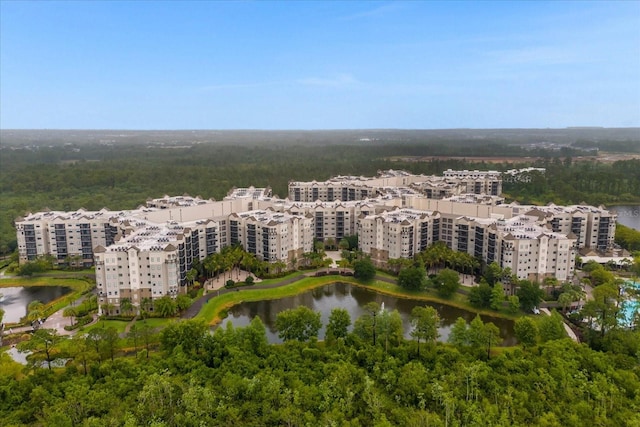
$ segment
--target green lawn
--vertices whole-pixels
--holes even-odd
[[[116,328],[117,332],[120,333],[124,332],[125,327],[129,322],[121,320],[100,320],[94,324],[87,327],[82,328],[78,329],[83,333],[87,333],[94,329],[99,328],[103,328],[112,327]]]
[[[172,318],[148,318],[145,320],[139,318],[136,322],[136,324],[140,326],[140,325],[144,323],[144,322],[151,327],[156,328],[162,328],[167,326],[168,324],[173,322],[177,320],[178,319]]]

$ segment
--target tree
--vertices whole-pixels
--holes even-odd
[[[558,296],[558,304],[562,307],[563,311],[563,313],[566,313],[569,306],[571,306],[571,305],[574,300],[574,295],[573,295],[569,292],[564,292]]]
[[[450,297],[459,289],[460,283],[458,273],[450,269],[447,268],[440,271],[433,281],[438,292],[442,296],[446,298]]]
[[[448,341],[455,346],[459,347],[468,345],[469,339],[468,327],[467,323],[464,318],[458,317],[454,323],[449,334]]]
[[[19,343],[18,346],[19,351],[24,352],[30,351],[35,356],[43,356],[47,363],[48,369],[51,370],[51,363],[55,356],[58,345],[63,338],[53,329],[44,329],[42,328],[35,331],[29,340]]]
[[[305,306],[301,306],[297,308],[285,310],[277,314],[276,319],[276,328],[278,331],[278,336],[285,341],[295,340],[300,341],[308,341],[312,338],[317,336],[319,331],[322,326],[321,318],[321,314],[312,310]]]
[[[399,346],[403,339],[403,325],[401,316],[397,310],[390,311],[386,310],[381,310],[378,316],[376,327],[377,329],[377,335],[384,340],[385,353],[387,353],[389,344],[390,343],[395,347]]]
[[[483,347],[487,339],[487,335],[485,325],[481,318],[479,314],[470,322],[467,333],[468,339],[469,344],[473,347],[478,348]]]
[[[3,344],[4,326],[3,322],[3,318],[5,313],[4,308],[3,310],[0,306],[0,346],[4,345]],[[0,299],[2,299],[2,294],[0,294]]]
[[[40,319],[44,317],[45,309],[45,305],[41,302],[37,300],[33,300],[28,304],[27,309],[27,319],[32,322]]]
[[[497,345],[501,340],[499,328],[492,322],[489,322],[484,325],[485,329],[486,342],[487,348],[487,359],[489,359],[491,355],[491,348]]]
[[[134,349],[136,353],[136,357],[137,357],[138,347],[138,342],[141,337],[141,333],[140,329],[137,325],[137,323],[134,323],[130,328],[128,334],[127,332],[127,337],[132,340],[134,345]]]
[[[156,329],[147,324],[146,318],[142,323],[139,329],[140,336],[145,345],[146,353],[146,357],[148,360],[150,351],[150,346],[152,339],[156,333]]]
[[[537,282],[533,282],[526,280],[522,280],[519,284],[519,288],[517,294],[522,310],[526,312],[530,312],[533,308],[538,306],[542,300],[544,293]]]
[[[122,298],[120,301],[120,307],[122,314],[131,314],[134,308],[133,304],[130,298]]]
[[[171,317],[175,315],[177,311],[176,303],[170,296],[166,295],[154,301],[154,311],[162,317]]]
[[[503,272],[502,268],[495,261],[487,265],[486,265],[484,270],[483,275],[487,282],[490,286],[494,286],[496,283],[502,279]]]
[[[192,301],[190,297],[185,294],[181,294],[177,296],[175,300],[176,308],[178,312],[183,312],[191,306]]]
[[[561,339],[567,337],[566,333],[563,320],[561,316],[557,311],[553,310],[550,316],[545,316],[540,319],[539,326],[539,335],[542,342],[546,342],[552,340]]]
[[[417,266],[410,266],[400,270],[397,281],[399,286],[405,289],[410,290],[416,291],[423,290],[426,286],[426,273],[423,267]]]
[[[519,298],[517,295],[513,295],[508,297],[508,310],[510,314],[516,314],[518,311],[520,307],[520,303]]]
[[[115,307],[114,304],[108,302],[101,304],[102,313],[103,315],[108,316],[111,314]]]
[[[365,341],[372,340],[373,345],[375,346],[377,341],[377,317],[380,313],[380,305],[375,302],[369,302],[364,307],[364,313],[355,321],[354,326],[353,333]]]
[[[120,338],[116,328],[114,327],[107,327],[102,330],[101,337],[102,342],[101,344],[105,351],[113,362],[115,355],[120,343]]]
[[[586,302],[582,311],[582,315],[591,319],[596,323],[601,332],[602,337],[610,330],[615,329],[618,325],[618,315],[620,311],[621,297],[619,286],[615,281],[596,286],[592,292],[593,299]]]
[[[420,341],[421,339],[426,343],[435,341],[439,337],[438,328],[441,322],[438,312],[432,307],[427,306],[423,307],[417,306],[412,309],[411,316],[411,324],[413,328],[410,335],[417,340],[417,350],[418,358],[420,355]]]
[[[186,279],[190,285],[193,285],[199,274],[197,269],[196,268],[192,268],[187,272],[186,277]]]
[[[347,337],[348,333],[348,329],[351,324],[351,320],[348,310],[341,308],[335,308],[331,310],[326,329],[325,341],[329,342],[341,338],[343,339]]]
[[[468,295],[468,299],[471,305],[478,308],[488,308],[491,304],[492,293],[492,289],[489,284],[485,280],[481,280],[480,284],[471,288]]]
[[[146,297],[145,297],[141,299],[141,304],[142,316],[145,317],[145,316],[153,307],[153,302],[152,298]]]
[[[85,377],[88,373],[88,364],[98,357],[90,343],[85,336],[87,335],[77,334],[72,336],[67,345],[67,351],[76,363],[80,363],[82,365]]]
[[[163,329],[160,335],[160,342],[164,351],[171,352],[176,346],[181,346],[183,351],[187,354],[198,354],[203,345],[203,340],[209,331],[207,325],[203,322],[199,320],[187,320],[185,321],[173,322]]]
[[[354,277],[362,281],[367,282],[372,280],[375,278],[376,272],[375,268],[370,258],[364,258],[354,262]]]
[[[490,305],[492,309],[498,311],[502,308],[502,304],[505,299],[504,291],[500,282],[497,282],[494,286],[491,295],[491,301]]]
[[[70,325],[73,326],[74,322],[74,318],[76,317],[77,313],[76,308],[74,307],[68,307],[64,309],[63,313],[63,317],[69,317],[70,319]]]
[[[524,316],[516,320],[514,326],[514,332],[516,337],[523,347],[529,347],[533,346],[537,343],[538,337],[538,329],[537,325],[535,321],[529,317]]]

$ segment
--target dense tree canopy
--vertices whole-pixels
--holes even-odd
[[[0,354],[0,420],[8,426],[108,425],[201,426],[254,425],[267,426],[342,425],[359,426],[382,425],[574,426],[595,425],[610,426],[635,425],[640,422],[640,370],[636,354],[640,347],[639,331],[613,331],[608,352],[599,352],[574,342],[549,335],[547,341],[535,346],[535,326],[530,325],[518,335],[529,340],[525,348],[494,351],[498,328],[476,317],[469,325],[460,317],[449,334],[450,344],[433,343],[437,313],[429,307],[417,307],[412,314],[413,340],[402,339],[402,324],[398,314],[373,303],[365,307],[365,313],[355,321],[354,331],[334,346],[295,340],[286,345],[268,345],[263,323],[256,316],[246,328],[234,328],[231,324],[210,334],[206,326],[196,321],[175,322],[150,341],[162,344],[149,358],[135,356],[111,358],[111,349],[134,348],[134,339],[144,343],[141,333],[144,323],[127,340],[97,327],[87,336],[79,335],[67,342],[41,329],[31,342],[34,361],[28,371],[15,367],[8,357]],[[331,317],[340,336],[351,319],[344,312],[334,311]],[[47,369],[47,359],[69,358],[66,368]],[[419,341],[432,343],[419,351]],[[526,317],[517,322],[523,325],[532,319]],[[628,349],[617,351],[624,342]]]
[[[276,319],[276,326],[279,337],[285,341],[295,340],[300,341],[307,341],[313,338],[317,338],[320,329],[322,325],[319,312],[314,311],[305,306],[301,306],[297,308],[285,310],[277,314]]]
[[[397,281],[398,285],[405,289],[410,290],[416,290],[414,291],[422,290],[426,287],[427,281],[425,269],[421,266],[410,266],[402,269],[399,273]]]
[[[460,286],[460,279],[457,272],[450,269],[443,269],[431,280],[440,295],[446,297],[450,297],[457,291]]]

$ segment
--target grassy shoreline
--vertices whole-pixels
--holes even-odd
[[[83,294],[93,288],[94,284],[92,281],[86,278],[68,277],[37,277],[27,278],[11,277],[0,280],[0,294],[2,288],[16,287],[55,286],[67,287],[71,289],[70,293],[55,299],[45,304],[45,318],[68,305],[70,301],[75,301]],[[23,324],[18,322],[11,324],[12,326]]]
[[[209,300],[194,318],[203,320],[210,325],[215,325],[221,322],[224,317],[224,312],[234,306],[242,303],[278,299],[293,296],[323,286],[340,282],[347,283],[373,291],[403,299],[411,299],[442,304],[465,310],[485,316],[515,320],[519,315],[513,315],[502,312],[497,312],[486,310],[479,310],[466,303],[466,298],[460,294],[456,294],[453,299],[445,299],[436,295],[430,290],[418,292],[412,292],[404,290],[397,285],[381,281],[376,281],[369,283],[363,283],[350,276],[323,276],[321,277],[310,277],[278,288],[264,289],[257,288],[245,289],[239,292],[227,293]]]

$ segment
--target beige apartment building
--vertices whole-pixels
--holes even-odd
[[[389,188],[407,187],[413,189],[430,198],[440,199],[467,193],[492,195],[499,196],[502,190],[502,181],[501,174],[496,171],[454,171],[449,169],[443,173],[443,177],[435,176],[415,175],[407,172],[394,170],[380,171],[376,177],[348,176],[338,176],[325,181],[312,181],[308,182],[294,181],[289,182],[289,200],[297,202],[333,201],[338,200],[345,201],[364,200],[385,194],[385,187]]]
[[[96,280],[101,304],[110,304],[117,313],[121,299],[128,298],[137,306],[146,298],[154,299],[166,295],[174,296],[184,291],[187,282],[186,275],[196,260],[201,260],[231,244],[240,244],[249,252],[268,262],[282,262],[291,267],[313,248],[313,240],[338,242],[345,236],[358,234],[361,250],[381,266],[394,258],[410,258],[434,242],[442,241],[454,250],[466,252],[488,263],[496,261],[504,268],[509,267],[518,277],[539,280],[552,275],[562,281],[571,279],[576,251],[580,249],[608,250],[613,247],[616,216],[603,207],[502,204],[499,195],[467,193],[444,198],[430,196],[415,186],[423,182],[434,182],[432,178],[400,171],[383,171],[376,177],[337,177],[323,183],[290,183],[289,193],[301,200],[272,197],[270,188],[234,188],[221,202],[186,196],[170,196],[147,200],[147,205],[129,211],[87,211],[82,209],[72,212],[38,212],[15,220],[20,263],[50,254],[61,264],[72,262],[96,266]],[[446,171],[448,181],[464,180],[475,189],[500,191],[499,176],[495,172],[462,171]]]
[[[267,209],[230,214],[229,219],[229,235],[231,244],[240,244],[248,252],[256,255],[258,259],[270,262],[283,262],[290,267],[294,266],[298,260],[302,259],[303,254],[313,250],[313,217],[309,215],[301,215]]]
[[[440,213],[396,208],[378,214],[362,215],[358,222],[359,249],[364,253],[371,256],[372,261],[378,266],[385,266],[390,259],[411,258],[417,253],[425,249],[434,242],[439,240],[439,225]]]

